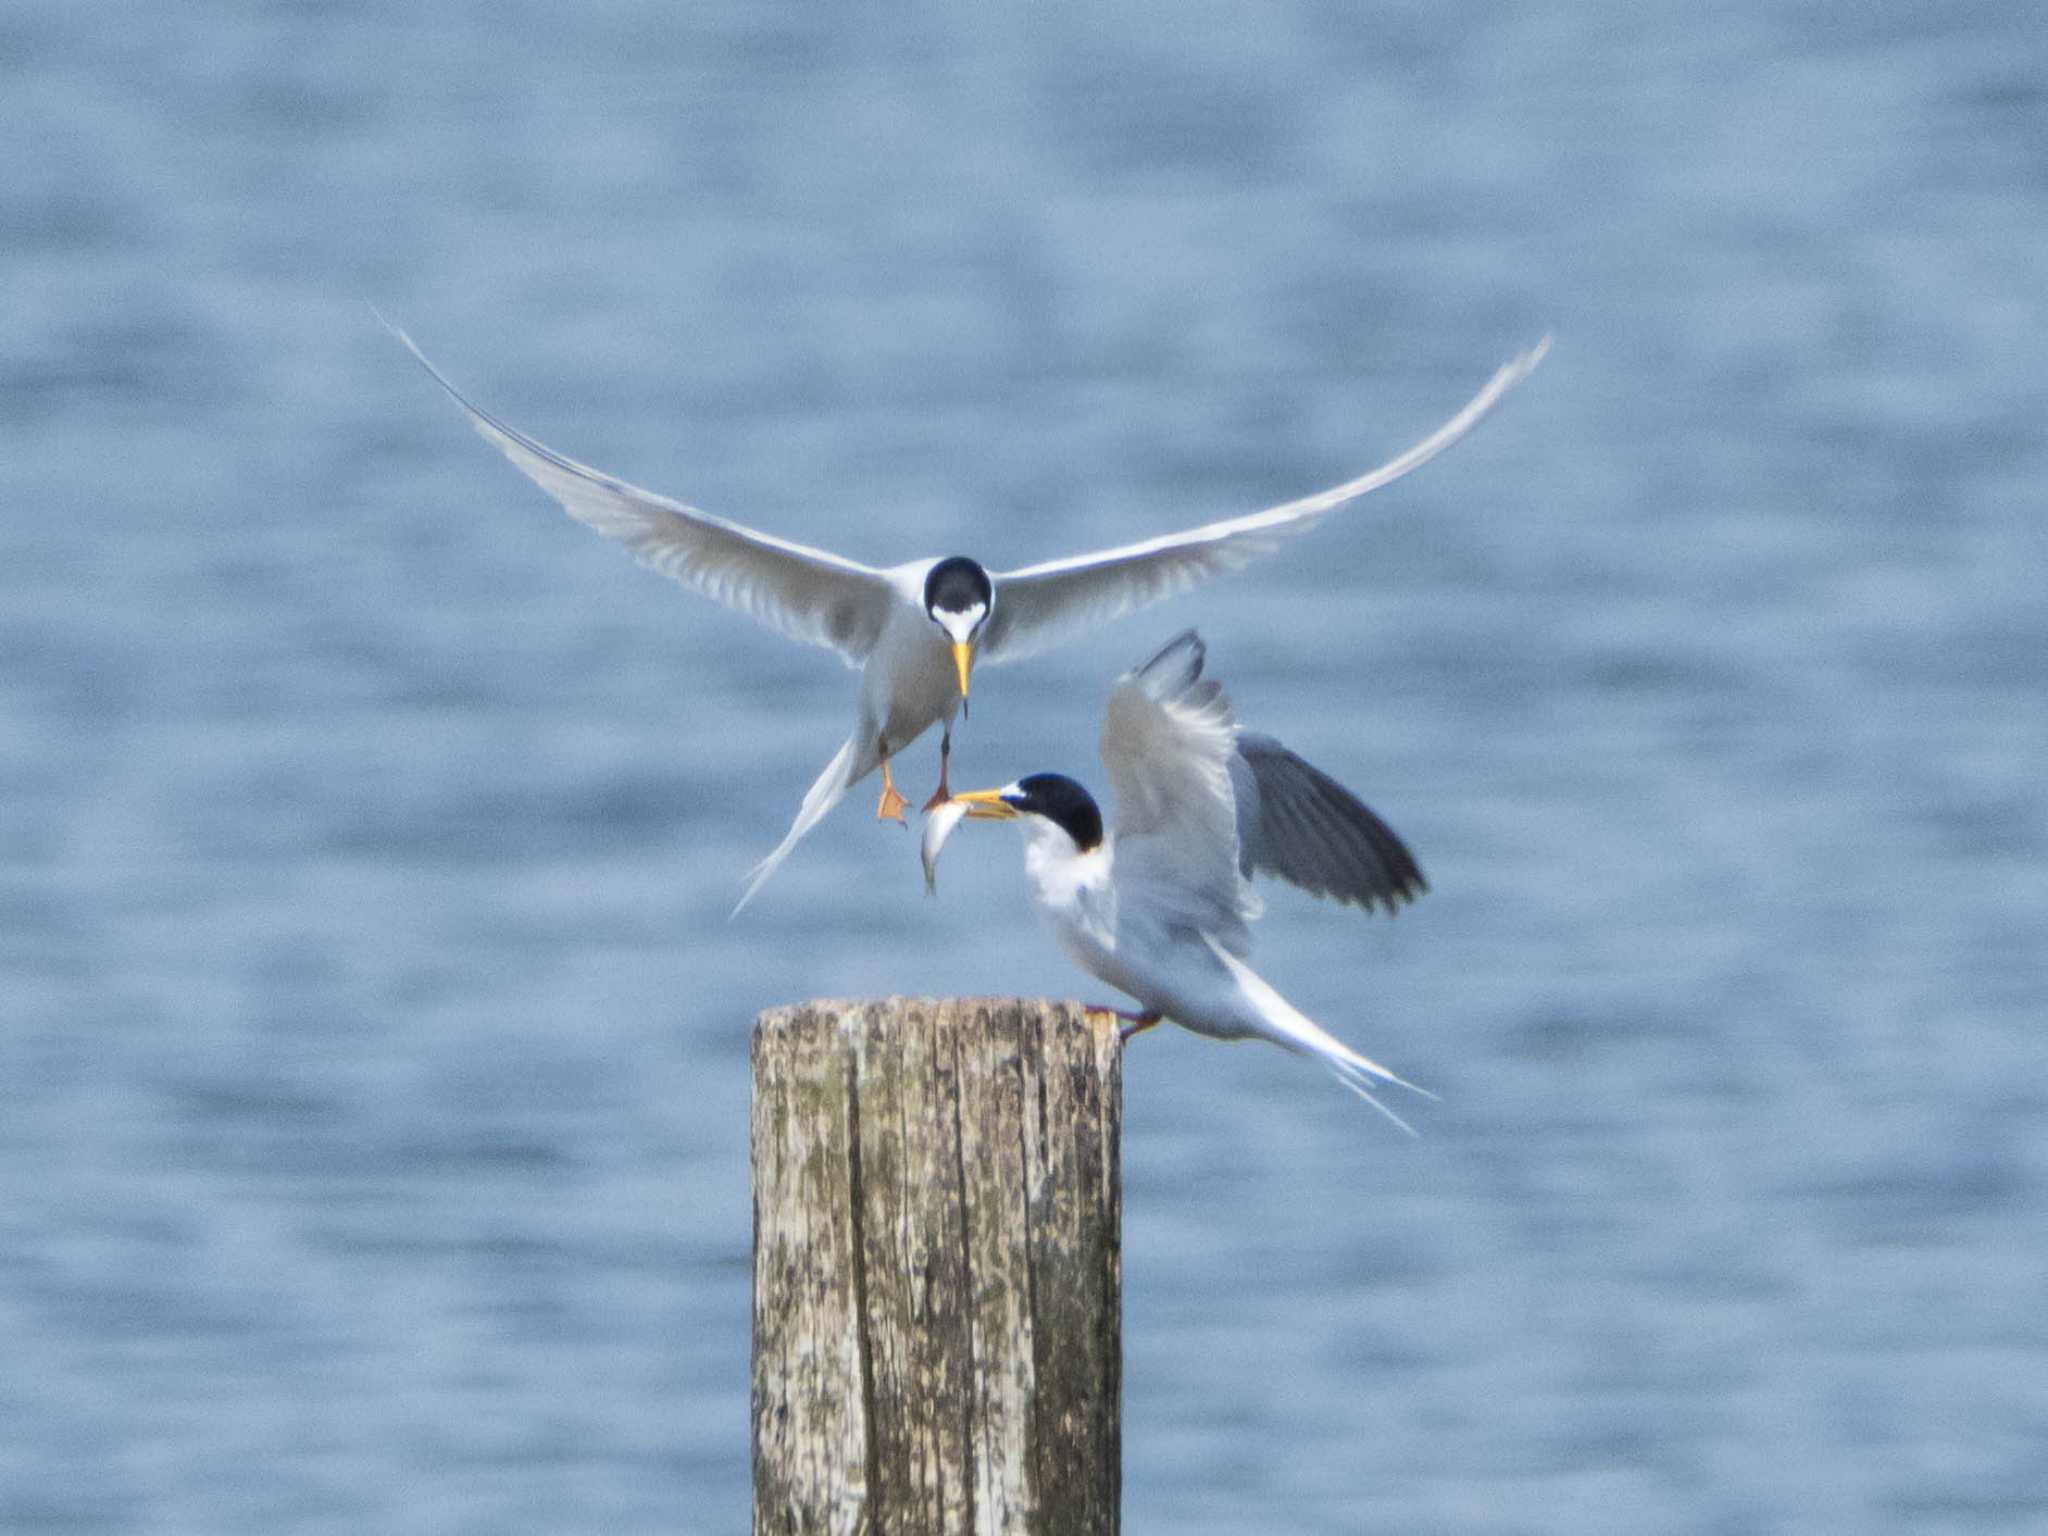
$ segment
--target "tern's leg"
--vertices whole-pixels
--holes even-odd
[[[886,738],[878,738],[883,786],[876,813],[877,819],[893,821],[902,826],[907,826],[903,813],[907,803],[894,787],[891,775]]]
[[[923,808],[924,812],[928,813],[951,798],[948,783],[948,771],[950,752],[950,722],[944,729],[941,747],[941,766],[938,787]]]
[[[1091,1015],[1107,1016],[1120,1022],[1120,1039],[1126,1043],[1136,1035],[1157,1025],[1165,1017],[1157,1011],[1130,1012],[1106,1006],[1084,1005],[1084,1011]]]

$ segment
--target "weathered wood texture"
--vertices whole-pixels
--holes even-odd
[[[754,1531],[759,1535],[1003,1533],[1086,1536],[1117,1531],[1120,1490],[1120,1051],[1115,1024],[1067,1004],[1001,999],[893,1000],[819,1001],[763,1013],[753,1037],[754,1312],[753,1373]]]

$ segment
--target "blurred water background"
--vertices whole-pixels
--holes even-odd
[[[1546,329],[1553,357],[1465,446],[1246,574],[1023,667],[984,674],[955,759],[962,786],[1052,767],[1100,782],[1092,741],[1108,679],[1196,620],[1243,715],[1358,788],[1413,842],[1435,891],[1394,923],[1271,892],[1259,967],[1313,1017],[1441,1093],[1411,1143],[1299,1062],[1161,1030],[1133,1047],[1126,1084],[1126,1528],[1134,1532],[2020,1531],[2048,1529],[2048,853],[2042,256],[2048,245],[2048,59],[2037,14],[2011,3],[1075,5],[966,7],[195,1],[165,7],[11,6],[0,24],[0,1288],[0,1527],[12,1532],[726,1532],[748,1518],[746,1034],[759,1007],[820,993],[1098,993],[1036,927],[1008,831],[963,832],[928,902],[909,834],[875,826],[858,791],[735,924],[727,907],[846,728],[849,674],[668,586],[569,520],[482,445],[368,314],[383,306],[487,405],[573,455],[759,526],[875,561],[967,549],[998,565],[1145,536],[1318,489],[1405,447]],[[903,773],[920,800],[937,764],[928,738]]]

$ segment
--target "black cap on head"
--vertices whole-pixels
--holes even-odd
[[[924,587],[924,602],[928,613],[939,611],[964,613],[978,605],[986,612],[993,607],[993,587],[987,572],[979,563],[968,557],[954,556],[939,560],[927,575]]]
[[[1005,801],[1020,811],[1038,814],[1064,829],[1080,851],[1087,852],[1099,846],[1103,839],[1103,822],[1099,807],[1087,789],[1069,777],[1054,773],[1039,773],[1018,780],[1015,793],[1004,797]]]

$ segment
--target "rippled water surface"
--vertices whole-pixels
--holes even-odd
[[[14,8],[0,25],[0,915],[0,1526],[11,1531],[728,1532],[748,1512],[746,1032],[759,1007],[822,992],[1086,992],[1027,911],[1011,834],[970,828],[948,850],[946,900],[923,898],[912,838],[843,807],[736,924],[725,910],[846,728],[849,675],[664,584],[563,516],[476,440],[369,316],[385,308],[482,399],[564,451],[729,515],[873,561],[966,548],[999,565],[1158,533],[1345,479],[1435,425],[1513,349],[1554,330],[1552,359],[1468,444],[1241,577],[981,683],[955,758],[963,785],[1056,768],[1090,779],[1099,699],[1113,673],[1196,621],[1244,716],[1357,787],[1413,842],[1434,893],[1391,924],[1272,892],[1258,964],[1304,1010],[1442,1095],[1412,1143],[1281,1053],[1156,1031],[1126,1063],[1126,1528],[1135,1532],[2023,1531],[2048,1527],[2048,831],[2041,253],[2048,240],[2048,115],[2038,17],[2012,4],[1075,6],[931,9],[538,3]],[[918,799],[936,766],[929,740],[905,760]]]

